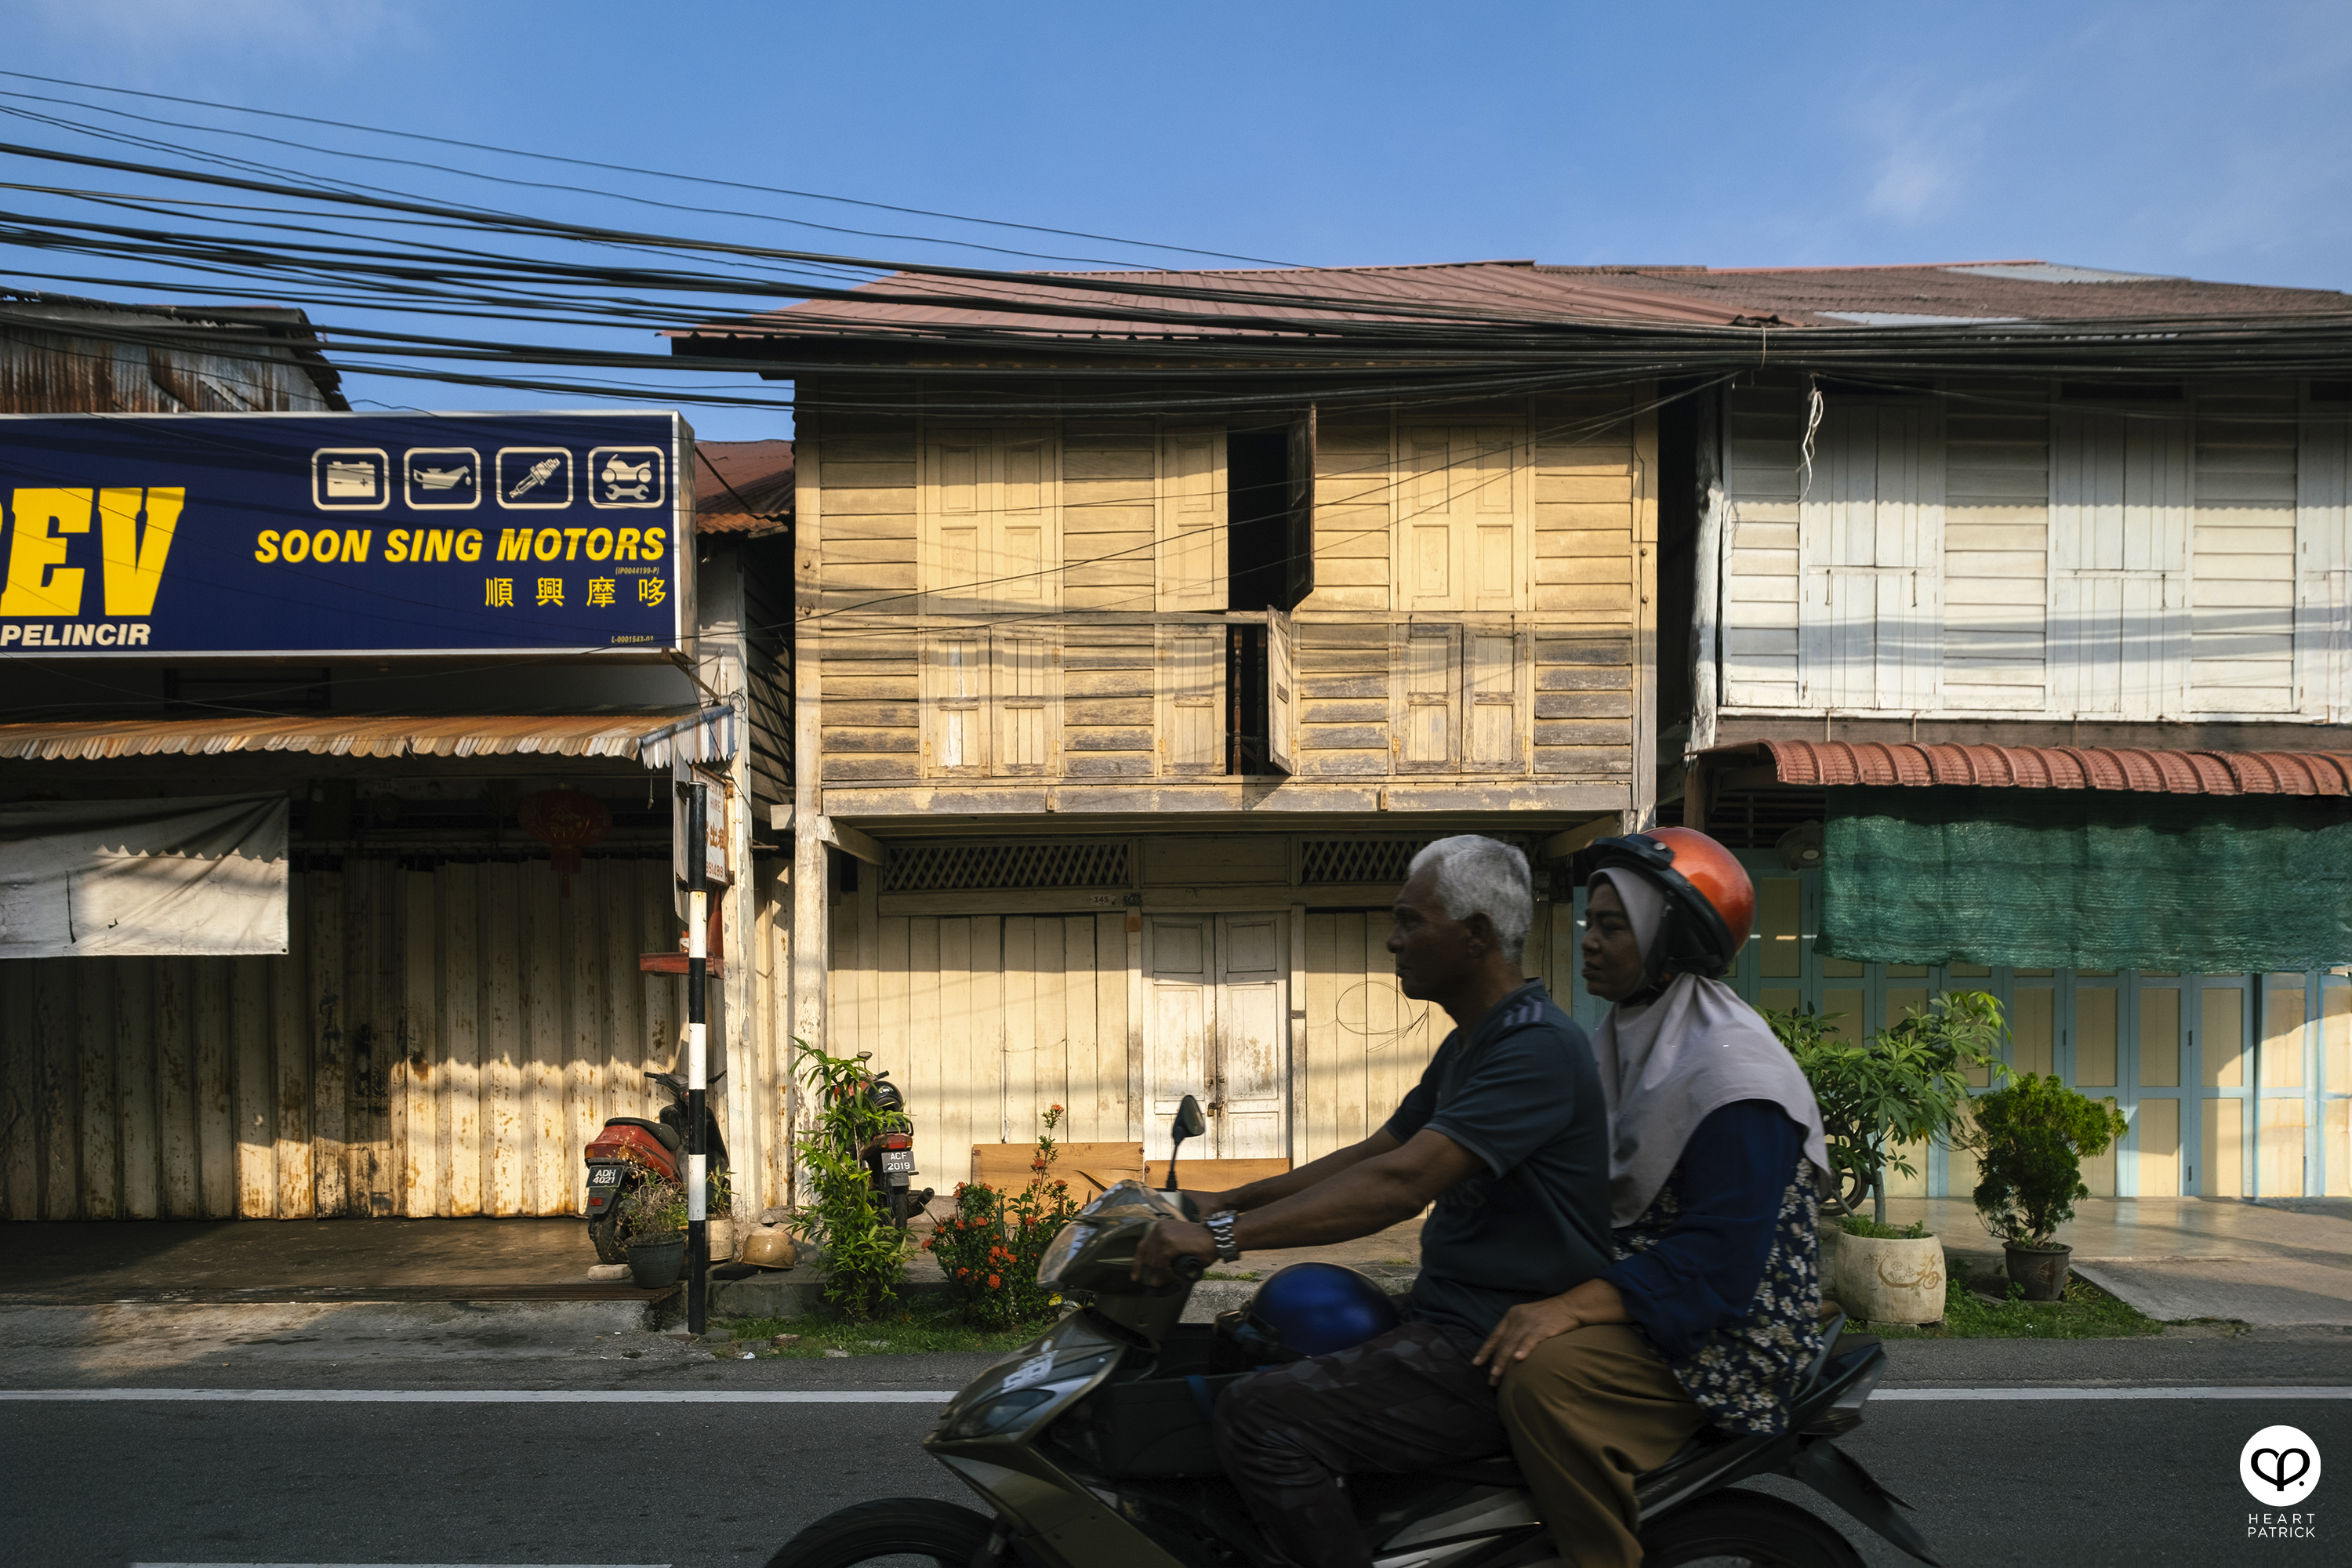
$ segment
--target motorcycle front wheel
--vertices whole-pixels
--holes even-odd
[[[844,1568],[883,1559],[925,1558],[946,1568],[964,1568],[976,1561],[992,1534],[992,1521],[972,1510],[929,1499],[881,1499],[840,1510],[805,1527],[770,1559],[766,1568]]]
[[[1751,1565],[1755,1568],[1863,1568],[1864,1559],[1838,1530],[1798,1504],[1768,1495],[1733,1489],[1701,1499],[1642,1530],[1645,1568],[1685,1568],[1692,1564],[1722,1563]]]

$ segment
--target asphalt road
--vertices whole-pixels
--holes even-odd
[[[678,1568],[754,1568],[801,1524],[846,1503],[898,1494],[961,1500],[961,1489],[917,1448],[934,1415],[929,1404],[365,1404],[327,1399],[296,1402],[0,1403],[0,1560],[11,1564],[255,1563],[677,1564]],[[2255,1400],[1880,1401],[1847,1445],[1885,1483],[1917,1505],[1919,1523],[1948,1564],[2343,1562],[2347,1526],[2332,1502],[2352,1487],[2352,1402],[2266,1397]],[[962,1381],[981,1357],[643,1365],[560,1380],[572,1386],[933,1390]],[[2318,1540],[2250,1542],[2237,1455],[2247,1436],[2277,1421],[2303,1427],[2321,1447],[2324,1479],[2305,1511],[2318,1518]],[[2096,1384],[2135,1369],[2155,1381],[2286,1381],[2254,1373],[2284,1363],[2296,1381],[2343,1383],[2348,1348],[2338,1339],[2294,1347],[2308,1355],[2246,1357],[2244,1346],[2178,1346],[2181,1357],[2072,1356],[2078,1375],[2054,1357],[2041,1378]],[[247,1386],[512,1388],[557,1381],[478,1363],[413,1381],[310,1365],[311,1377],[237,1378]],[[1908,1562],[1823,1506],[1877,1564]],[[1901,1382],[1936,1382],[1915,1362]]]

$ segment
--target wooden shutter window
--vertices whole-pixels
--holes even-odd
[[[932,710],[933,761],[939,771],[978,773],[985,767],[983,721],[984,682],[984,642],[978,636],[942,637],[934,644]]]
[[[1046,442],[1042,438],[1009,439],[1002,446],[1001,517],[1000,525],[1003,547],[997,567],[996,597],[1035,605],[1045,596],[1046,538]]]
[[[1224,445],[1222,431],[1170,432],[1163,439],[1158,600],[1161,609],[1183,611],[1222,611],[1227,607],[1224,565],[1226,510]]]
[[[1521,473],[1521,432],[1507,426],[1408,427],[1402,434],[1405,513],[1399,530],[1403,606],[1406,610],[1512,612],[1523,607],[1528,578],[1527,484]]]
[[[1521,587],[1517,564],[1517,547],[1515,446],[1510,431],[1482,428],[1475,433],[1475,504],[1465,526],[1471,603],[1465,607],[1475,610],[1511,610]]]
[[[1224,635],[1220,627],[1171,627],[1162,642],[1163,713],[1162,752],[1167,772],[1179,773],[1221,773],[1223,762],[1221,744],[1221,655]]]
[[[1823,709],[1916,710],[1937,706],[1942,684],[1942,585],[1945,456],[1941,411],[1930,405],[1832,400],[1823,422],[1813,483],[1801,508],[1800,700]]]
[[[1517,722],[1517,639],[1509,634],[1473,633],[1469,636],[1468,684],[1470,709],[1468,732],[1470,766],[1484,771],[1517,771],[1522,764]]]
[[[1453,479],[1450,433],[1443,428],[1405,431],[1407,516],[1403,527],[1404,569],[1409,607],[1457,608],[1453,597]]]
[[[920,583],[933,610],[956,616],[1012,608],[1033,609],[1059,603],[1058,456],[1053,438],[1034,427],[940,431],[927,437],[919,502],[923,513]]]
[[[1043,637],[999,632],[996,641],[998,773],[1008,774],[1031,774],[1045,773],[1049,760],[1051,649]]]
[[[1409,631],[1404,647],[1404,722],[1402,728],[1402,767],[1424,771],[1449,766],[1454,758],[1454,707],[1459,691],[1454,662],[1455,641],[1454,627],[1414,626]]]
[[[1294,698],[1296,684],[1293,628],[1289,616],[1281,610],[1268,611],[1267,658],[1267,685],[1268,759],[1273,767],[1294,775],[1297,770],[1297,719]]]
[[[2057,710],[2148,720],[2182,711],[2187,703],[2190,431],[2189,419],[2063,409],[2054,411],[2051,486],[2049,635]]]

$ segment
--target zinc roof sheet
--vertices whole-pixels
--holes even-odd
[[[430,717],[403,716],[262,717],[226,716],[131,721],[105,720],[0,724],[0,758],[49,761],[165,755],[215,755],[238,752],[289,752],[377,758],[488,756],[523,754],[627,758],[655,768],[667,766],[673,750],[684,750],[689,760],[707,761],[733,752],[732,710],[566,715]]]
[[[2210,282],[2033,260],[1836,268],[1717,268],[1691,266],[1550,266],[1514,260],[1396,267],[1029,275],[1016,281],[896,274],[862,286],[856,298],[809,300],[736,325],[703,327],[697,335],[824,335],[895,330],[917,336],[981,327],[1070,339],[1259,334],[1268,316],[1298,325],[1384,319],[1372,306],[1435,309],[1477,319],[1847,329],[1870,326],[2132,319],[2264,319],[2352,312],[2352,296],[2332,290]],[[1142,291],[1143,286],[1211,290],[1242,298],[1171,299]],[[1172,324],[1138,320],[1128,311],[1177,312],[1186,319]],[[1075,311],[1073,315],[1024,314],[1028,301]]]
[[[700,441],[697,443],[696,532],[700,533],[740,533],[753,536],[787,528],[793,513],[795,489],[794,446],[790,439],[735,442]]]

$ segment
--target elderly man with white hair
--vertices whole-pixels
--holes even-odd
[[[1519,964],[1533,910],[1529,867],[1520,851],[1484,837],[1458,836],[1430,844],[1412,860],[1387,943],[1403,994],[1441,1006],[1455,1023],[1415,1087],[1377,1133],[1294,1172],[1221,1194],[1194,1194],[1207,1224],[1162,1221],[1139,1249],[1138,1271],[1157,1279],[1181,1256],[1231,1262],[1252,1249],[1328,1244],[1370,1235],[1434,1205],[1421,1232],[1422,1268],[1401,1326],[1348,1348],[1263,1370],[1230,1386],[1214,1410],[1214,1433],[1225,1468],[1270,1540],[1294,1564],[1360,1566],[1371,1561],[1342,1483],[1348,1473],[1398,1472],[1505,1452],[1509,1446],[1490,1373],[1477,1363],[1483,1345],[1513,1308],[1546,1300],[1600,1277],[1612,1263],[1608,1118],[1590,1040]]]

